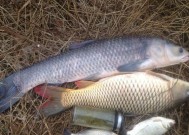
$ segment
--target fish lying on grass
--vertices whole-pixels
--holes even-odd
[[[174,127],[175,122],[174,120],[162,117],[153,117],[151,118],[141,122],[136,125],[135,125],[133,129],[127,132],[127,135],[162,135],[166,133],[173,125]]]
[[[128,131],[126,135],[162,135],[166,133],[175,123],[175,121],[174,120],[162,117],[153,117],[151,118],[146,120],[139,123],[135,125],[133,129]],[[67,130],[65,130],[64,135],[118,135],[114,133],[110,131],[109,131],[94,129],[90,129],[88,130],[82,131],[78,133],[74,134],[71,133]]]
[[[160,74],[148,71],[149,72],[139,72],[130,74],[126,74],[109,77],[101,80],[95,83],[89,84],[93,82],[83,81],[78,82],[81,88],[81,83],[82,85],[91,84],[82,88],[77,90],[65,89],[61,87],[51,86],[39,86],[35,88],[35,92],[40,95],[44,97],[49,98],[40,108],[40,112],[47,116],[60,112],[75,105],[84,106],[89,106],[99,108],[105,108],[110,109],[119,110],[126,113],[133,114],[143,114],[159,112],[171,107],[189,98],[189,83],[178,79],[175,79],[163,74]]]
[[[79,80],[94,80],[113,75],[122,72],[139,71],[172,65],[188,61],[189,59],[189,54],[186,50],[167,41],[158,38],[142,37],[122,37],[118,38],[97,40],[95,41],[90,40],[79,44],[73,49],[57,56],[55,56],[26,68],[15,73],[2,80],[0,86],[0,93],[1,97],[0,102],[0,112],[3,112],[15,103],[27,92],[31,89],[38,85],[45,83],[49,83],[58,84],[67,82],[71,82]]]

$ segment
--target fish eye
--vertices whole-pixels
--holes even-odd
[[[183,51],[183,48],[180,47],[179,49],[179,53],[183,53],[184,49]]]

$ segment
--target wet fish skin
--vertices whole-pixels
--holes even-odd
[[[168,41],[157,38],[143,37],[122,37],[118,38],[108,39],[99,40],[92,42],[81,43],[81,47],[47,59],[34,65],[19,71],[13,74],[1,81],[4,84],[0,84],[1,93],[5,93],[0,100],[0,112],[3,112],[15,103],[26,93],[31,89],[38,85],[45,83],[49,83],[58,84],[66,82],[71,82],[79,80],[93,80],[98,79],[120,73],[121,72],[141,71],[143,70],[155,68],[162,67],[187,61],[189,57],[189,53],[184,49],[174,45]],[[178,50],[182,49],[182,51]]]
[[[40,86],[34,91],[39,95],[51,98],[51,100],[46,103],[45,102],[45,106],[41,105],[40,112],[47,116],[52,115],[62,111],[75,105],[84,106],[90,106],[100,108],[105,108],[110,109],[119,110],[128,114],[134,114],[132,115],[141,114],[154,113],[163,111],[180,103],[184,101],[189,98],[189,83],[178,79],[175,79],[166,75],[152,72],[140,72],[136,73],[119,75],[100,80],[100,81],[91,85],[87,87],[76,90],[71,90],[53,86]]]
[[[127,132],[127,135],[162,135],[166,133],[175,123],[175,121],[174,120],[162,117],[153,117],[151,118],[141,122],[136,125],[135,125],[133,129]]]

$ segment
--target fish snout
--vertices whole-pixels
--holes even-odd
[[[189,61],[189,53],[188,55],[182,58],[181,61],[184,62],[185,62]]]
[[[175,125],[175,121],[173,120],[171,120],[167,126],[167,128],[170,128]]]

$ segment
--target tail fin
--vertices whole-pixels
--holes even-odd
[[[21,92],[13,82],[14,74],[13,74],[9,76],[0,82],[0,113],[3,112],[11,107],[25,94]]]
[[[45,98],[48,98],[48,100],[39,107],[39,112],[46,116],[48,116],[59,113],[60,112],[64,111],[65,108],[64,107],[61,101],[62,95],[64,91],[65,93],[65,89],[64,89],[60,87],[44,85],[40,85],[35,88],[34,89],[35,92],[39,95]]]

